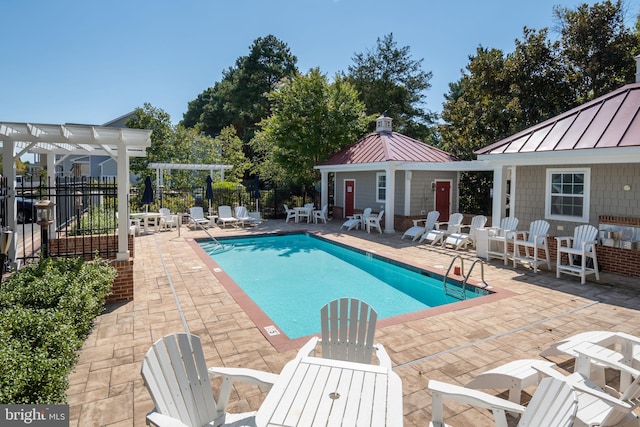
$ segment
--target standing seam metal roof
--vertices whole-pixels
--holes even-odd
[[[423,142],[398,133],[385,131],[386,132],[372,132],[361,139],[331,156],[319,165],[333,165],[360,164],[395,161],[406,162],[428,162],[439,163],[461,161],[457,157]]]
[[[477,155],[557,151],[604,148],[640,146],[640,83],[633,83],[623,87],[509,137],[476,151]]]

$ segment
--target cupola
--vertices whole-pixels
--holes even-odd
[[[376,119],[376,131],[377,133],[388,132],[392,132],[392,118],[391,118],[387,116],[383,113],[381,116]]]

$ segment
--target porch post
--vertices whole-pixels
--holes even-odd
[[[322,209],[324,205],[328,204],[328,171],[324,170],[321,170],[321,202],[320,209]]]
[[[386,177],[387,183],[385,203],[385,222],[384,233],[394,233],[394,220],[395,214],[394,210],[395,196],[395,175],[396,169],[394,165],[389,165],[386,169]]]
[[[117,188],[118,210],[118,252],[116,258],[119,261],[128,261],[130,256],[128,248],[129,218],[128,193],[129,191],[129,160],[126,146],[123,142],[118,145],[117,158]]]
[[[404,216],[410,216],[411,208],[411,192],[412,174],[412,170],[405,170],[404,203]]]
[[[500,225],[501,218],[504,204],[503,201],[505,198],[503,194],[503,167],[499,166],[494,169],[493,174],[493,189],[492,212],[492,226],[496,227]]]

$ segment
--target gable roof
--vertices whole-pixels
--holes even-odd
[[[420,141],[398,133],[385,131],[371,133],[354,143],[329,157],[326,161],[318,164],[322,166],[335,165],[362,164],[386,162],[420,162],[443,163],[460,161],[460,159],[444,151]]]
[[[622,147],[640,147],[640,83],[633,83],[625,86],[557,116],[474,152],[479,155],[509,154],[539,152],[564,152],[572,150],[586,150]]]

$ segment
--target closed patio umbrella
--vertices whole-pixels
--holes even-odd
[[[144,190],[142,198],[142,203],[146,205],[146,210],[148,213],[148,210],[149,204],[153,203],[154,199],[153,187],[152,184],[151,178],[148,174],[145,179],[144,186]]]
[[[207,175],[206,182],[205,197],[208,201],[209,207],[209,214],[211,214],[211,209],[212,201],[214,197],[214,195],[212,187],[212,180],[211,176]]]

